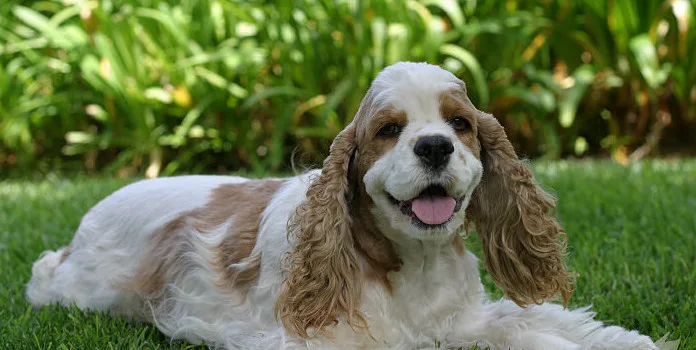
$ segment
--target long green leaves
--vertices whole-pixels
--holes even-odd
[[[124,174],[182,171],[228,170],[246,167],[254,170],[287,168],[294,149],[304,163],[319,164],[332,137],[351,119],[372,79],[383,67],[400,60],[427,61],[441,65],[466,81],[470,96],[478,107],[492,112],[505,123],[509,135],[525,155],[557,157],[575,153],[579,141],[589,153],[611,152],[618,159],[627,159],[630,152],[658,135],[651,131],[692,126],[696,121],[696,68],[691,62],[696,50],[693,0],[631,2],[603,0],[576,2],[556,0],[538,4],[526,1],[485,2],[446,0],[343,1],[303,0],[296,4],[205,0],[195,2],[112,0],[73,2],[53,0],[0,6],[0,167],[32,167],[42,160],[55,165],[77,160],[94,169],[112,169]]]

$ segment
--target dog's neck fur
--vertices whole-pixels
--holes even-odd
[[[409,238],[399,232],[390,232],[386,235],[378,226],[373,215],[370,210],[374,207],[374,202],[367,193],[363,184],[359,181],[357,187],[356,195],[353,199],[352,211],[353,221],[353,237],[357,248],[362,257],[365,269],[364,277],[369,280],[375,280],[383,284],[389,292],[393,294],[393,284],[387,275],[391,272],[399,272],[414,276],[402,276],[409,278],[427,278],[429,270],[441,267],[442,263],[447,261],[454,262],[457,257],[464,254],[464,249],[459,236],[455,233],[449,239],[425,240],[420,240]],[[387,237],[401,237],[398,241]]]
[[[398,319],[411,329],[420,329],[425,324],[432,324],[434,330],[439,328],[435,324],[482,301],[485,295],[481,287],[476,258],[463,247],[462,240],[455,232],[450,239],[420,240],[409,238],[401,232],[384,232],[379,228],[371,209],[374,205],[372,200],[362,188],[353,205],[353,237],[358,251],[362,274],[367,283],[366,288],[384,288],[387,293],[367,293],[370,297],[363,300],[364,311],[371,317],[370,331],[379,334],[386,331],[378,326],[387,323],[386,319]],[[452,300],[461,301],[452,305]]]
[[[375,280],[383,284],[387,290],[392,291],[392,286],[387,276],[390,271],[399,271],[402,263],[390,240],[380,231],[375,222],[372,214],[369,210],[374,204],[361,183],[357,192],[358,194],[353,200],[352,211],[351,215],[353,219],[352,233],[356,247],[362,258],[365,269],[363,269],[364,277],[369,280]]]

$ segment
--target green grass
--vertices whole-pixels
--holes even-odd
[[[569,266],[579,274],[576,292],[570,304],[575,307],[592,303],[600,319],[643,332],[656,339],[669,332],[669,339],[681,339],[680,349],[696,349],[694,333],[696,326],[696,239],[696,160],[654,161],[623,167],[606,162],[560,162],[535,164],[540,180],[560,198],[558,215],[569,235]],[[129,181],[98,178],[82,178],[70,179],[51,178],[40,181],[24,181],[16,180],[0,182],[0,277],[0,349],[187,349],[193,347],[180,342],[171,343],[151,326],[130,324],[121,319],[99,314],[49,307],[34,312],[24,299],[24,286],[30,276],[31,264],[42,250],[60,247],[69,241],[83,213],[103,197]],[[476,237],[471,236],[468,245],[478,252]],[[484,280],[493,294],[499,295],[486,275]]]

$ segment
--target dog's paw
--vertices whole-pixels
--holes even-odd
[[[635,332],[630,332],[636,334],[630,334],[635,336],[630,340],[622,344],[616,344],[620,346],[616,349],[622,348],[620,349],[635,350],[659,350],[658,346],[654,343],[650,337],[642,335],[640,335]]]

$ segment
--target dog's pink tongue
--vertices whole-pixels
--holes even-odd
[[[455,199],[451,197],[426,197],[412,200],[412,211],[423,223],[431,225],[441,224],[447,221],[453,214],[456,203]]]

